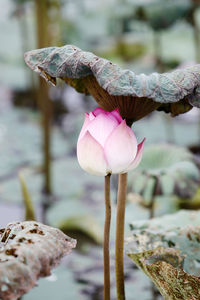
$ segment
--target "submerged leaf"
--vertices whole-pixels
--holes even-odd
[[[120,109],[121,115],[131,123],[143,117],[156,109],[162,110],[170,112],[174,115],[188,111],[194,106],[200,107],[200,99],[198,91],[200,87],[200,65],[161,74],[155,73],[148,75],[143,74],[137,75],[131,71],[122,69],[108,60],[99,57],[89,52],[85,52],[75,46],[67,45],[63,47],[52,47],[30,51],[25,54],[25,60],[28,66],[45,78],[55,83],[55,78],[61,78],[81,92],[88,93],[94,97],[100,106],[109,111],[113,110],[117,107]]]
[[[26,222],[20,222],[10,223],[7,227],[0,230],[1,243],[0,260],[1,265],[0,272],[0,299],[4,300],[17,299],[36,285],[38,278],[41,277],[48,276],[52,268],[58,264],[63,256],[69,254],[76,245],[76,241],[67,236],[59,230],[33,221],[28,221]]]
[[[194,212],[180,211],[178,213],[146,221],[135,222],[131,224],[132,232],[132,236],[127,239],[126,246],[128,255],[145,273],[155,284],[165,299],[169,299],[173,300],[184,299],[186,300],[191,299],[195,300],[200,298],[200,291],[199,287],[200,283],[200,226],[200,212]]]

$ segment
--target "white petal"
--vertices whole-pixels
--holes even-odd
[[[135,158],[128,168],[127,169],[126,171],[129,171],[134,169],[138,166],[141,161],[143,153],[144,143],[146,139],[144,138],[142,142],[138,145],[138,149],[137,154]]]
[[[77,155],[80,166],[86,171],[91,174],[96,175],[104,176],[107,175],[107,165],[102,146],[94,139],[88,131],[87,131],[82,139],[79,140],[77,146]]]
[[[85,118],[84,123],[81,130],[80,135],[79,133],[78,141],[82,138],[87,130],[87,126],[88,126],[90,122],[89,115],[88,113],[85,113]]]

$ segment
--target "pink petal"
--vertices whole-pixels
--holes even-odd
[[[106,115],[101,113],[102,114],[97,115],[94,120],[90,122],[90,123],[87,127],[87,129],[94,138],[104,147],[105,142],[114,129],[118,126],[118,122],[116,119],[112,119],[110,118]]]
[[[106,114],[107,112],[103,109],[101,107],[97,107],[95,110],[94,109],[92,113],[95,115],[93,116],[97,116],[102,113]]]
[[[107,115],[108,117],[113,118],[113,117],[118,121],[119,125],[123,120],[121,116],[118,108],[117,108],[111,112],[108,112],[101,108],[102,107],[97,107],[92,113],[96,116],[97,116],[102,113]]]
[[[144,144],[144,143],[146,139],[144,138],[143,140],[138,146],[137,154],[135,158],[127,169],[126,171],[129,171],[134,169],[138,166],[141,161],[143,152]]]
[[[84,123],[81,130],[80,135],[79,133],[78,141],[82,138],[87,130],[87,126],[88,126],[90,122],[89,115],[88,113],[85,113],[85,118]]]
[[[107,170],[107,164],[105,159],[104,152],[102,147],[91,135],[91,134],[87,131],[82,139],[78,141],[77,148],[77,155],[80,166],[86,171],[94,175],[99,175],[103,176],[107,175],[108,171]]]
[[[122,117],[121,116],[118,108],[114,110],[109,114],[111,114],[118,120],[119,124],[123,121]]]
[[[121,115],[119,119],[118,113],[117,115],[114,111],[112,112],[107,112],[106,116],[107,114],[107,118],[108,117],[112,120],[114,120],[118,122],[118,126],[123,120],[121,117]]]
[[[134,159],[136,155],[137,151],[137,141],[135,136],[132,130],[126,125],[126,121],[124,119],[121,124],[116,128],[114,130],[108,138],[105,144],[104,150],[106,159],[108,163],[109,167],[112,171],[112,173],[121,173],[125,171]]]

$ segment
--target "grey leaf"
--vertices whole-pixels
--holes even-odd
[[[33,221],[21,222],[10,223],[7,227],[0,230],[1,240],[0,263],[1,263],[0,274],[0,299],[6,300],[17,299],[36,285],[38,278],[50,275],[50,270],[59,263],[62,257],[70,253],[76,245],[76,241],[68,237],[59,230]]]
[[[132,232],[132,236],[127,239],[127,254],[151,279],[155,284],[165,299],[177,300],[180,299],[200,299],[200,291],[199,289],[200,281],[199,277],[200,273],[200,225],[200,212],[195,212],[181,211],[172,215],[167,215],[161,218],[152,219],[151,221],[146,221],[134,222],[131,224]]]
[[[122,116],[133,121],[137,120],[156,109],[162,110],[170,112],[174,115],[188,111],[193,106],[200,107],[199,91],[200,85],[200,65],[196,65],[185,69],[175,70],[176,71],[161,74],[157,73],[153,73],[149,75],[141,74],[137,75],[133,72],[129,70],[124,70],[115,64],[105,59],[99,57],[89,52],[85,52],[75,46],[69,45],[62,47],[52,47],[30,51],[25,54],[25,60],[28,66],[46,79],[56,84],[56,78],[61,78],[78,90],[79,92],[90,93],[104,109],[109,110],[119,107]]]

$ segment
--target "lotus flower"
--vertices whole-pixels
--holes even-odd
[[[97,108],[93,111],[85,114],[85,121],[79,136],[77,146],[77,155],[80,166],[86,171],[94,175],[105,176],[109,174],[115,174],[125,173],[137,167],[141,160],[142,156],[144,140],[138,145],[136,138],[131,128],[127,126],[126,121],[121,118],[118,108],[111,112],[107,112],[101,108]]]

